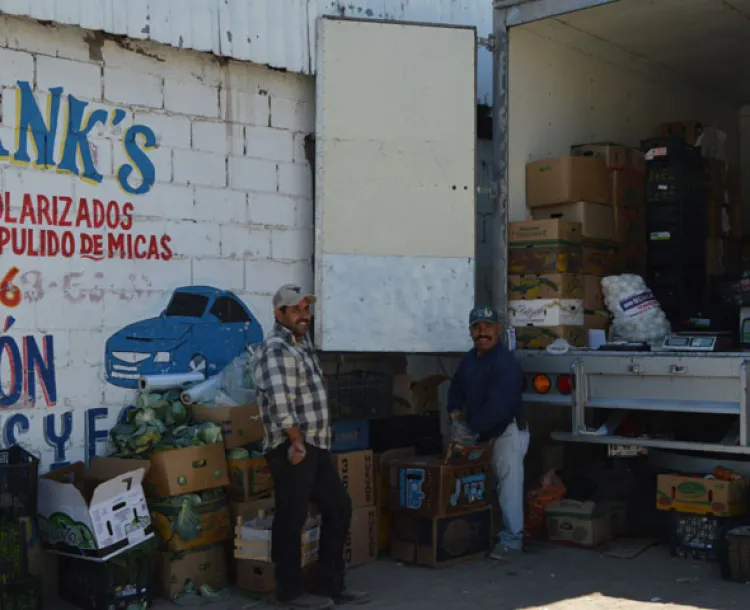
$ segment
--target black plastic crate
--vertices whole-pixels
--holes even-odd
[[[692,315],[703,309],[706,293],[705,271],[700,267],[684,267],[667,267],[650,269],[647,278],[647,284],[663,309],[679,315],[688,314]]]
[[[668,524],[668,541],[670,553],[675,556],[682,558],[724,563],[724,559],[727,555],[727,534],[729,530],[743,524],[744,518],[740,517],[722,517],[674,512],[670,512]]]
[[[37,493],[39,460],[19,446],[13,446],[7,449],[0,449],[0,517],[18,517],[29,516],[36,519],[37,505]]]
[[[25,524],[13,518],[5,518],[5,522],[0,523],[0,589],[20,581],[28,577],[27,537]]]
[[[4,588],[0,589],[0,610],[41,610],[43,590],[41,579],[34,577],[29,577],[20,582]]]
[[[63,600],[85,610],[125,610],[132,605],[152,604],[154,588],[155,555],[152,545],[147,544],[130,550],[104,562],[98,562],[68,557],[59,557],[58,595]]]
[[[685,140],[678,136],[665,136],[646,139],[641,142],[641,148],[644,153],[647,171],[651,164],[655,163],[676,162],[689,163],[698,166],[702,166],[703,160],[702,154],[700,148],[687,144]]]
[[[648,165],[645,174],[644,196],[647,206],[681,202],[686,204],[695,205],[706,200],[709,193],[705,170],[702,165],[696,165],[679,162],[655,162]]]
[[[333,419],[364,419],[390,417],[393,413],[393,376],[385,374],[362,370],[335,374],[326,377],[327,393],[330,408]]]

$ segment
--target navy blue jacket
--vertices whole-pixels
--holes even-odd
[[[513,353],[499,341],[494,348],[480,357],[474,348],[464,355],[450,385],[447,409],[449,413],[462,410],[465,404],[467,422],[472,432],[479,435],[479,441],[483,442],[501,436],[511,422],[522,414],[522,395],[523,373]]]

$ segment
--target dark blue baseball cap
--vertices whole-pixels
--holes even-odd
[[[478,323],[483,322],[490,324],[499,324],[499,316],[497,310],[491,307],[485,306],[480,306],[471,310],[469,320],[470,327]]]

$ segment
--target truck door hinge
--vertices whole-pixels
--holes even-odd
[[[478,45],[486,48],[490,51],[495,51],[496,41],[494,34],[490,34],[486,37],[478,37]]]

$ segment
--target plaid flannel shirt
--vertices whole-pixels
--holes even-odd
[[[257,352],[254,369],[254,375],[265,432],[264,446],[266,451],[275,448],[287,439],[284,429],[298,427],[302,432],[306,442],[322,449],[330,449],[331,434],[328,405],[322,371],[308,336],[297,341],[290,330],[276,323],[272,332],[263,343]]]

